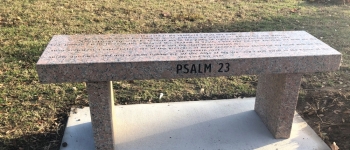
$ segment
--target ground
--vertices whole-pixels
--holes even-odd
[[[303,90],[307,92],[301,94],[298,102],[297,111],[304,119],[325,142],[330,145],[335,141],[341,150],[350,149],[350,110],[349,95],[350,97],[349,81],[346,77],[335,73],[334,74],[336,77],[338,84],[327,87],[322,81],[324,77],[328,79],[331,73],[316,76],[312,75],[306,75],[305,78],[310,80],[307,82],[316,83],[321,82],[321,88],[316,88],[308,87],[311,85],[303,82],[301,86]]]
[[[333,1],[313,2],[290,0],[197,0],[185,1],[179,0],[167,1],[145,0],[122,0],[118,1],[108,0],[99,1],[67,0],[58,1],[46,0],[30,0],[22,1],[2,0],[0,8],[0,149],[58,149],[60,144],[67,119],[71,107],[81,107],[88,106],[86,87],[84,83],[40,84],[36,70],[35,64],[53,35],[62,34],[111,34],[142,33],[185,33],[208,32],[234,32],[304,30],[342,53],[342,64],[339,71],[304,75],[300,91],[297,110],[321,138],[329,145],[335,142],[343,150],[350,149],[350,112],[350,81],[349,69],[350,44],[349,40],[350,26],[350,8],[347,4],[331,3]],[[240,76],[237,77],[198,78],[169,80],[115,81],[114,86],[116,98],[115,103],[119,105],[125,105],[141,103],[155,103],[173,101],[186,101],[243,97],[254,97],[257,83],[257,76]],[[164,94],[163,98],[159,99],[160,92]]]

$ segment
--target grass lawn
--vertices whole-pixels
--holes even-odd
[[[179,0],[166,1],[146,0],[121,0],[117,1],[109,0],[94,1],[72,0],[55,1],[51,0],[0,0],[0,149],[58,149],[69,113],[71,107],[77,107],[88,106],[86,87],[84,83],[64,84],[39,84],[35,64],[53,35],[62,34],[115,34],[138,33],[177,33],[267,31],[304,30],[308,32],[342,53],[342,64],[340,70],[335,72],[308,74],[304,75],[300,92],[297,110],[322,139],[328,144],[335,142],[342,149],[350,149],[350,41],[350,6],[344,5],[309,3],[304,1],[286,0]],[[196,78],[169,80],[115,81],[113,86],[115,90],[116,104],[121,105],[143,103],[152,103],[176,101],[187,101],[213,99],[220,99],[255,96],[257,76],[231,76],[233,77]],[[160,93],[164,94],[162,100],[158,99]]]

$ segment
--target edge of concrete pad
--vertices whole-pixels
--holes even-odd
[[[261,150],[280,149],[295,149],[316,150],[330,149],[317,135],[297,113],[295,113],[291,136],[289,139],[274,139],[271,134],[254,111],[254,106],[255,98],[246,98],[244,99],[215,100],[166,103],[126,105],[121,105],[115,106],[116,110],[117,124],[115,138],[116,144],[115,148],[119,150],[156,149],[182,150],[191,149],[209,150],[214,149],[218,149],[222,150],[229,149],[257,149]],[[89,108],[86,107],[82,109],[77,109],[75,114],[72,110],[68,122],[62,142],[68,143],[66,147],[61,146],[61,150],[85,150],[94,149],[94,145]]]

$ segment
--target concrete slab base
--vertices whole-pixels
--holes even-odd
[[[116,106],[116,121],[117,121],[115,138],[116,144],[115,148],[119,150],[234,150],[249,150],[253,149],[266,150],[328,150],[330,149],[317,135],[297,113],[295,113],[292,129],[291,137],[288,139],[275,139],[268,130],[254,111],[254,104],[255,98],[247,98],[243,99],[236,99],[220,100],[165,103],[129,105],[120,105]],[[68,146],[61,146],[61,150],[94,150],[94,144],[90,114],[88,107],[71,112],[62,142],[66,142]]]

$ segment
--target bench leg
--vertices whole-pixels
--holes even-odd
[[[300,74],[264,74],[258,76],[258,84],[256,96],[255,109],[256,112],[273,135],[277,139],[285,138],[289,138],[290,134],[297,102],[300,84],[302,75]]]
[[[93,82],[87,83],[87,87],[88,97],[90,108],[91,120],[93,128],[94,139],[95,143],[95,148],[98,150],[110,150],[114,149],[114,131],[115,119],[114,114],[115,116],[114,105],[113,90],[112,81],[106,82]]]

